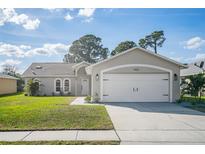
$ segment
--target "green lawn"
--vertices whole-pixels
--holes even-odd
[[[205,103],[205,96],[202,96],[201,99],[201,101],[199,97],[196,97],[196,98],[193,96],[183,96],[182,101],[191,102],[199,102],[200,101]]]
[[[70,106],[69,104],[75,97],[54,96],[48,97],[49,96],[37,97],[25,96],[22,94],[15,94],[17,95],[0,96],[0,130],[38,130],[61,129],[113,129],[112,123],[104,106],[91,105],[83,106]]]

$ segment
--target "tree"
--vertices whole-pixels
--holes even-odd
[[[63,61],[65,62],[74,63],[78,63],[84,61],[91,63],[95,63],[99,61],[107,58],[109,52],[108,48],[104,48],[101,41],[101,38],[90,34],[91,35],[86,35],[77,40],[73,42],[69,50],[68,54],[65,55]]]
[[[203,73],[202,73],[195,75],[191,75],[187,77],[184,80],[183,78],[181,83],[182,93],[181,91],[182,95],[187,94],[189,94],[196,97],[199,96],[200,96],[200,100],[201,98],[201,94],[202,90],[205,86],[205,78]]]
[[[155,53],[157,53],[157,47],[162,47],[163,44],[166,39],[164,36],[164,32],[162,31],[155,31],[153,32],[149,35],[145,36],[145,38],[139,40],[139,46],[146,49],[148,47],[150,47],[154,49]]]
[[[138,45],[142,48],[146,49],[147,48],[147,44],[145,39],[143,38],[144,39],[140,39]]]
[[[15,67],[17,66],[6,64],[2,66],[3,70],[3,73],[8,75],[15,76],[17,68]]]
[[[112,56],[116,54],[120,53],[129,49],[137,46],[135,42],[131,41],[126,41],[122,42],[119,44],[118,45],[111,53]]]
[[[37,94],[39,90],[39,82],[34,79],[32,79],[28,80],[28,81],[25,88],[26,93],[30,96],[34,96],[37,95]]]

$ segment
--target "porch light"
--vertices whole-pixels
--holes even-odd
[[[99,74],[96,74],[96,81],[99,80]]]
[[[178,76],[175,72],[174,77],[174,81],[177,81],[178,80]]]

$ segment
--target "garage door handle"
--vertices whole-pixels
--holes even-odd
[[[138,88],[133,88],[133,92],[138,92]]]
[[[104,94],[102,95],[104,96],[108,96],[110,95]]]
[[[168,94],[163,94],[163,96],[168,96]]]

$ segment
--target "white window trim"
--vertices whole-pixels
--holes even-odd
[[[63,81],[63,92],[67,92],[65,91],[65,85],[64,87],[65,83],[65,80],[69,80],[69,91],[68,92],[71,92],[71,79],[67,78],[66,77]]]
[[[153,68],[168,72],[169,72],[169,80],[170,78],[169,85],[169,91],[170,93],[169,98],[169,102],[173,102],[173,92],[172,94],[173,90],[172,92],[173,88],[173,74],[172,70],[165,68],[153,65],[143,64],[126,64],[124,65],[120,65],[108,68],[100,71],[100,101],[103,101],[103,73],[116,69],[120,68],[131,67],[141,67],[139,66],[144,67]]]
[[[60,78],[56,78],[54,81],[54,92],[56,93],[60,93],[60,90],[59,92],[57,91],[56,90],[56,80],[60,80],[60,89],[62,89],[62,79]]]

